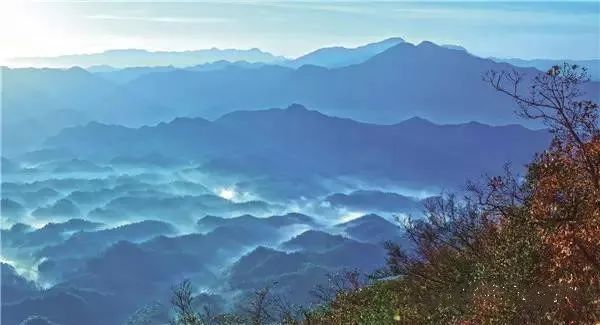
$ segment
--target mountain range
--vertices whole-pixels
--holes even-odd
[[[179,68],[183,68],[221,61],[227,61],[231,62],[242,61],[253,63],[278,64],[291,67],[298,67],[306,64],[317,65],[325,67],[339,67],[362,62],[394,45],[404,42],[403,38],[395,37],[353,48],[348,48],[339,46],[322,48],[298,57],[294,59],[290,59],[259,50],[255,48],[247,50],[213,48],[209,49],[177,52],[173,51],[150,51],[139,49],[124,49],[110,50],[99,53],[66,55],[51,57],[24,57],[11,59],[9,63],[20,66],[66,68],[77,66],[85,68],[92,72],[108,73],[124,68],[141,67],[154,67],[169,66]]]
[[[175,110],[181,115],[194,115],[209,118],[215,118],[228,111],[238,110],[247,107],[263,108],[288,105],[293,102],[301,103],[329,114],[375,123],[396,122],[416,115],[440,123],[458,123],[474,120],[495,125],[522,122],[515,116],[511,99],[498,93],[482,81],[482,75],[490,70],[516,70],[524,74],[533,75],[539,72],[532,68],[516,68],[510,65],[476,57],[463,51],[445,48],[425,41],[417,46],[407,43],[399,43],[361,63],[332,69],[306,64],[295,70],[278,66],[265,66],[255,69],[232,67],[223,70],[202,72],[177,71],[144,75],[126,85],[127,91],[138,96],[145,95],[156,104]],[[599,95],[599,83],[590,83],[587,90],[590,97]]]
[[[130,68],[92,73],[81,68],[59,69],[16,69],[2,68],[3,80],[3,130],[12,136],[2,139],[5,154],[20,153],[34,149],[47,137],[57,133],[62,128],[94,121],[132,126],[153,124],[179,117],[200,117],[215,119],[226,113],[242,109],[261,109],[273,107],[284,107],[294,102],[316,108],[327,114],[376,123],[395,123],[416,115],[438,123],[462,123],[474,120],[493,125],[520,123],[535,127],[541,126],[520,120],[513,112],[514,103],[508,98],[499,94],[480,80],[487,70],[516,70],[529,76],[539,72],[533,68],[522,68],[477,57],[456,46],[439,46],[427,41],[416,46],[395,38],[353,49],[341,48],[325,48],[306,55],[296,60],[297,68],[260,62],[255,63],[219,61],[182,68],[171,66]],[[590,82],[586,87],[587,97],[594,99],[600,97],[600,82]]]
[[[397,37],[395,38],[389,38],[382,41],[368,44],[354,48],[338,47],[329,47],[318,49],[302,56],[284,63],[284,65],[297,68],[303,65],[314,65],[329,68],[336,68],[361,63],[374,56],[392,47],[405,42],[402,38]]]
[[[295,68],[305,65],[314,65],[329,68],[336,68],[361,63],[391,47],[405,42],[401,37],[393,37],[379,41],[352,48],[340,46],[324,47],[291,59],[257,49],[220,49],[216,48],[184,51],[151,51],[140,49],[119,49],[109,50],[99,53],[64,55],[52,57],[18,57],[10,60],[9,64],[19,66],[66,68],[77,66],[85,68],[90,72],[108,74],[127,68],[187,68],[222,61],[237,62],[244,61],[250,63],[275,64]],[[554,65],[565,62],[587,67],[592,80],[600,81],[600,58],[575,60],[567,58],[563,59],[530,59],[489,57],[494,61],[507,63],[520,67],[531,67],[544,71]],[[445,44],[441,47],[468,52],[465,48],[459,45]]]
[[[440,123],[459,123],[474,120],[495,125],[520,122],[512,112],[513,103],[507,98],[501,96],[481,81],[481,75],[490,69],[503,70],[515,68],[509,65],[475,57],[462,50],[450,49],[426,42],[417,46],[401,42],[361,63],[330,69],[306,64],[296,69],[276,65],[240,63],[215,63],[188,69],[177,69],[172,67],[136,68],[100,73],[91,73],[81,68],[61,69],[16,69],[2,68],[3,80],[3,112],[2,129],[11,137],[2,137],[4,154],[17,154],[34,149],[47,137],[57,133],[62,128],[97,121],[133,126],[152,124],[182,116],[198,116],[212,119],[234,110],[281,107],[297,101],[326,113],[368,122],[389,123],[397,122],[413,116],[419,116]],[[598,83],[591,83],[588,92],[591,96],[598,96]],[[531,74],[538,71],[530,68],[519,71]]]
[[[274,63],[284,61],[284,57],[274,55],[270,53],[262,51],[256,48],[246,50],[232,49],[222,49],[213,48],[209,49],[186,51],[150,51],[139,49],[122,49],[110,50],[99,53],[66,55],[51,57],[31,57],[13,58],[8,62],[12,64],[22,66],[67,68],[75,66],[84,67],[101,68],[105,71],[111,68],[119,68],[149,66],[164,66],[171,65],[177,67],[184,67],[213,62],[221,60],[234,61],[263,62]]]
[[[487,70],[514,70],[531,76],[544,70],[555,61],[516,61],[507,63],[495,58],[479,58],[458,45],[411,44],[398,37],[353,48],[327,46],[292,60],[258,50],[206,50],[179,52],[132,50],[111,50],[104,53],[43,58],[25,58],[15,63],[68,68],[2,68],[2,170],[0,218],[6,227],[1,229],[1,322],[8,324],[167,324],[172,313],[168,305],[173,286],[188,278],[201,293],[193,301],[199,307],[209,300],[216,310],[227,311],[267,286],[296,306],[307,306],[315,300],[309,292],[317,285],[332,286],[336,275],[353,269],[368,274],[386,264],[384,241],[398,242],[410,255],[413,247],[402,225],[403,219],[422,220],[425,206],[441,203],[445,193],[463,190],[466,181],[501,173],[507,161],[517,174],[551,141],[551,134],[541,126],[518,119],[513,112],[516,103],[480,80]],[[600,97],[600,82],[585,84],[588,99]]]
[[[546,131],[533,131],[517,125],[495,127],[474,122],[454,125],[439,125],[420,118],[414,118],[392,125],[380,125],[357,122],[353,120],[328,116],[316,111],[311,111],[300,105],[293,105],[285,109],[273,109],[257,111],[241,111],[227,114],[213,122],[200,118],[180,118],[151,127],[132,128],[96,123],[65,129],[45,143],[47,147],[67,151],[78,156],[105,162],[117,156],[142,156],[153,153],[195,162],[204,170],[219,174],[234,174],[291,178],[313,175],[328,176],[359,176],[365,178],[382,178],[425,184],[455,184],[468,178],[480,176],[482,172],[497,170],[505,161],[512,161],[517,167],[529,160],[535,152],[545,147],[550,139]]]

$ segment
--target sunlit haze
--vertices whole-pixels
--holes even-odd
[[[0,59],[6,63],[6,58],[91,53],[112,49],[133,48],[176,51],[210,48],[257,48],[279,55],[294,57],[324,46],[339,45],[350,47],[395,36],[402,37],[412,43],[428,40],[441,44],[457,44],[480,56],[535,58],[561,58],[582,59],[597,58],[599,51],[599,3],[595,1],[571,3],[499,3],[445,2],[439,3],[387,2],[383,3],[295,2],[192,3],[188,2],[149,3],[94,1],[36,2],[9,0],[0,3]]]

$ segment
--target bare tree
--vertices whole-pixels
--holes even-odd
[[[504,167],[504,175],[487,176],[481,181],[468,181],[466,188],[468,194],[471,200],[475,202],[484,216],[492,219],[496,216],[505,217],[509,217],[512,208],[522,205],[525,201],[527,190],[524,185],[520,175],[514,173],[509,162]]]
[[[291,303],[287,297],[280,295],[275,295],[273,301],[274,309],[278,316],[277,317],[278,319],[277,324],[293,325],[297,325],[301,324],[301,320],[304,314],[304,309],[300,306],[295,305]]]
[[[246,315],[246,321],[245,323],[253,325],[260,325],[273,323],[275,319],[273,312],[274,298],[271,292],[276,283],[273,283],[255,291],[246,305],[240,308],[242,313]]]
[[[425,202],[424,219],[409,219],[405,225],[405,233],[413,248],[409,251],[392,242],[386,242],[387,256],[386,262],[388,270],[384,275],[407,276],[421,279],[432,283],[441,284],[446,283],[451,276],[457,272],[454,268],[460,266],[452,260],[453,256],[464,255],[479,256],[481,248],[478,243],[481,239],[479,234],[491,221],[481,213],[480,207],[474,199],[468,196],[461,200],[456,198],[455,194],[443,194]],[[444,260],[440,256],[440,252],[444,252]]]
[[[358,290],[367,284],[367,278],[357,270],[344,270],[340,272],[328,274],[328,281],[327,285],[318,284],[311,292],[311,295],[316,299],[318,303],[328,303],[334,300],[337,295]]]
[[[202,305],[202,310],[198,315],[202,324],[206,324],[206,325],[215,323],[215,320],[217,316],[213,311],[208,305],[204,305],[203,307]]]
[[[508,71],[488,71],[482,78],[495,89],[513,98],[519,106],[518,114],[527,119],[542,121],[554,135],[555,145],[570,146],[583,152],[582,157],[589,173],[597,189],[600,188],[600,176],[595,165],[587,151],[586,143],[600,135],[598,104],[585,98],[584,86],[589,80],[589,76],[585,68],[565,63],[561,66],[555,65],[545,73],[540,73],[531,79],[525,79],[525,75],[516,70]],[[527,85],[523,84],[527,80]]]
[[[191,282],[188,280],[184,280],[183,282],[172,289],[171,303],[175,310],[176,318],[171,321],[171,325],[199,325],[203,324],[198,314],[194,310],[192,305],[193,299]]]

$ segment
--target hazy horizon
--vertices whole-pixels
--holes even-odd
[[[294,58],[323,47],[337,46],[354,47],[392,37],[401,37],[408,42],[417,44],[423,41],[464,46],[473,54],[483,57],[534,59],[598,59],[600,51],[598,24],[600,17],[600,4],[596,2],[500,2],[489,3],[473,2],[381,2],[368,4],[351,2],[282,2],[204,3],[190,2],[164,3],[106,2],[53,2],[7,1],[2,3],[0,41],[11,46],[0,53],[0,64],[7,64],[10,58],[35,57],[51,57],[64,55],[97,53],[117,49],[142,49],[152,51],[184,51],[214,48],[225,49],[248,49],[255,48],[277,55]]]

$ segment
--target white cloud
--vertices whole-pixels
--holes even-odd
[[[305,10],[327,12],[337,13],[352,14],[365,14],[372,11],[370,5],[363,5],[360,3],[338,3],[324,4],[313,2],[288,2],[266,3],[256,2],[253,4],[261,5],[267,7],[280,8],[296,10]]]
[[[101,14],[96,15],[92,15],[86,16],[87,19],[100,20],[113,20],[136,21],[170,23],[197,24],[229,23],[233,22],[233,20],[229,18],[219,17],[185,17],[163,16],[125,16],[119,15]]]
[[[227,200],[233,200],[237,197],[237,193],[234,188],[221,188],[217,190],[218,197],[219,196]]]

